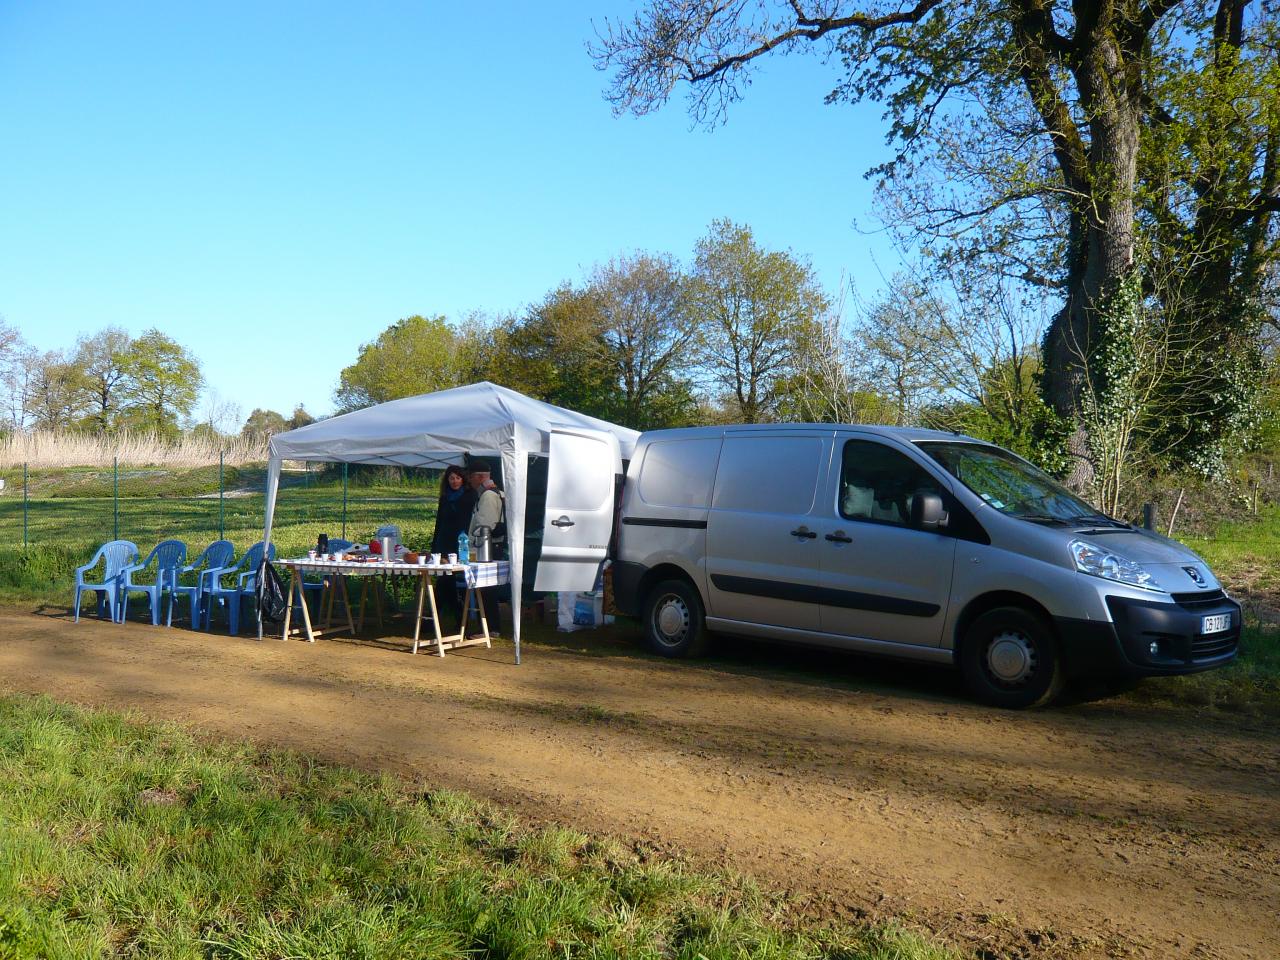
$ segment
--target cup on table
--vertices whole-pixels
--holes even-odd
[[[317,557],[317,551],[313,549],[308,551],[308,559],[314,561]]]
[[[426,554],[419,554],[417,560],[418,565],[422,565],[423,566],[427,565],[429,558]]]
[[[458,555],[455,553],[449,553],[447,559],[449,565],[456,565],[458,562]]]

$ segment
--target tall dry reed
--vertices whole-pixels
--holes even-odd
[[[19,467],[25,462],[33,468],[57,468],[83,466],[110,467],[115,456],[121,464],[140,466],[163,466],[177,468],[192,468],[218,463],[221,450],[226,464],[233,465],[265,461],[268,457],[266,440],[237,437],[221,439],[188,436],[176,441],[164,440],[151,433],[123,433],[113,436],[57,431],[28,431],[14,433],[0,441],[0,469]]]

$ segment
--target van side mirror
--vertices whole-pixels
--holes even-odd
[[[918,529],[933,531],[944,529],[947,525],[949,517],[947,512],[944,508],[942,499],[937,493],[921,491],[913,496],[911,506],[911,526]]]

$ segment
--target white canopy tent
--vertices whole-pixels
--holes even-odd
[[[488,381],[397,400],[321,421],[271,437],[263,541],[269,545],[282,460],[292,460],[442,468],[450,463],[460,463],[463,455],[500,459],[506,506],[507,539],[511,576],[513,631],[517,664],[520,659],[520,600],[523,575],[527,464],[529,454],[550,454],[553,430],[563,427],[611,433],[616,438],[622,459],[630,459],[639,435],[636,431],[536,400]]]

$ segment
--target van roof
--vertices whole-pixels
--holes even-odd
[[[970,442],[990,445],[989,442],[958,433],[920,428],[878,425],[821,423],[760,423],[664,429],[647,431],[642,434],[639,442],[660,439],[672,439],[706,437],[758,432],[777,433],[847,430],[894,438],[906,442],[915,442],[925,440],[944,440]]]

